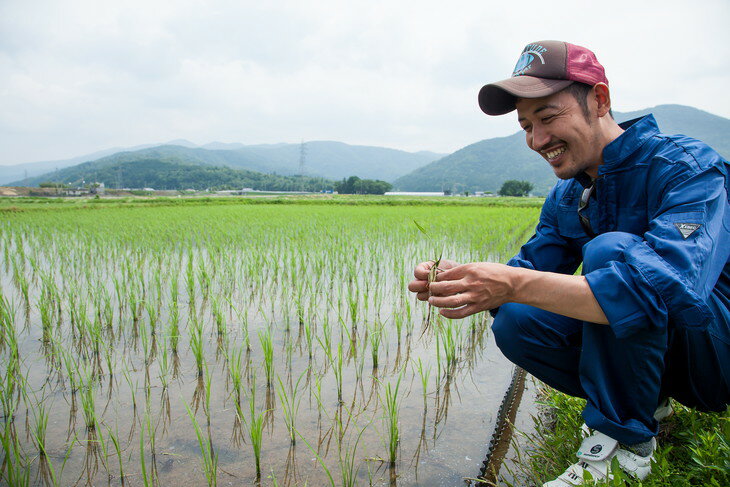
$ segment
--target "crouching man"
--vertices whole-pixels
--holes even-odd
[[[484,86],[479,93],[480,108],[490,116],[516,111],[528,146],[542,156],[560,179],[545,201],[534,235],[506,265],[483,262],[463,264],[442,261],[435,283],[427,284],[432,261],[419,264],[409,288],[420,299],[440,308],[446,318],[461,318],[489,309],[495,317],[492,328],[498,346],[509,359],[555,389],[588,400],[582,416],[593,434],[585,439],[577,454],[578,462],[545,487],[581,485],[585,469],[595,478],[607,477],[613,456],[629,474],[643,480],[650,472],[659,420],[669,412],[668,398],[703,411],[724,411],[730,400],[730,219],[728,163],[705,143],[683,136],[664,135],[651,115],[619,124],[612,118],[610,92],[604,69],[589,49],[563,42],[542,40],[525,46],[511,78]],[[582,263],[581,275],[573,274]]]

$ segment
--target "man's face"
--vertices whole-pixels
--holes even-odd
[[[597,168],[601,161],[603,147],[600,143],[600,135],[596,121],[589,123],[594,114],[587,120],[580,106],[572,94],[562,91],[547,97],[531,99],[519,98],[516,103],[519,122],[525,132],[528,147],[537,152],[550,164],[556,176],[562,179],[569,179],[584,171],[593,177],[597,176]]]

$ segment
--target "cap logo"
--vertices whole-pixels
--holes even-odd
[[[531,65],[536,58],[539,58],[541,63],[546,64],[542,54],[548,51],[546,50],[548,49],[538,44],[529,44],[524,49],[514,69],[512,76],[518,76],[522,75],[530,69]]]

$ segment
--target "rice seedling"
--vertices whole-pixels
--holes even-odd
[[[309,369],[305,369],[299,377],[294,385],[290,385],[287,389],[282,381],[280,376],[277,376],[278,384],[279,388],[277,389],[284,414],[286,426],[289,432],[290,440],[292,445],[296,445],[296,420],[298,413],[301,400],[300,391],[300,384],[307,373]]]
[[[428,384],[431,370],[430,366],[424,366],[424,365],[420,357],[419,357],[416,363],[416,369],[419,375],[422,387],[423,401],[424,405],[424,409],[426,409],[427,403]]]
[[[267,387],[271,387],[273,385],[274,365],[274,352],[271,331],[267,328],[258,332],[258,334],[263,354],[264,362],[264,367],[266,378],[266,383]]]
[[[219,337],[225,336],[227,330],[226,325],[225,315],[222,311],[219,299],[214,295],[211,300],[211,310],[214,317],[217,333]]]
[[[48,414],[50,406],[45,403],[45,396],[39,400],[34,396],[35,402],[30,404],[33,412],[35,421],[34,427],[31,433],[37,447],[40,456],[45,457],[47,453],[46,446],[46,438],[48,423]]]
[[[203,326],[193,312],[191,319],[192,321],[190,329],[190,348],[194,357],[197,370],[198,377],[202,377],[204,364],[204,351],[203,330]]]
[[[5,453],[4,470],[1,477],[7,481],[7,485],[21,487],[26,487],[30,485],[30,463],[24,455],[18,438],[12,426],[12,422],[6,422],[4,429],[0,438]]]
[[[6,343],[6,335],[9,333],[13,333],[14,327],[15,315],[13,307],[9,301],[5,296],[1,286],[0,289],[0,349],[5,347]]]
[[[144,451],[145,451],[144,434],[144,428],[141,428],[140,431],[139,448],[140,462],[141,476],[142,484],[146,487],[151,487],[151,480],[148,476],[146,463]]]
[[[368,331],[369,335],[368,334],[371,347],[372,365],[373,369],[378,369],[379,363],[378,359],[380,346],[382,339],[383,329],[383,325],[376,321],[375,321]]]
[[[443,250],[441,250],[438,257],[434,259],[427,278],[429,284],[435,281],[437,274],[441,270],[439,267],[443,254]],[[431,304],[429,302],[428,307],[428,311],[425,325],[422,334],[429,328],[433,311]],[[413,220],[418,230],[430,240],[431,238],[427,231],[415,220]]]
[[[385,385],[384,396],[381,400],[384,410],[384,419],[387,438],[386,443],[388,454],[388,459],[391,467],[395,466],[398,454],[398,448],[400,440],[399,415],[399,411],[400,405],[398,395],[402,376],[402,372],[398,377],[394,387],[390,382]]]
[[[119,476],[122,487],[124,487],[125,483],[125,478],[123,461],[122,456],[122,450],[119,442],[119,438],[118,431],[113,432],[110,428],[107,427],[107,433],[112,443],[118,460],[119,470]]]
[[[307,354],[309,360],[313,359],[313,337],[314,335],[311,324],[308,320],[304,325],[304,333],[306,342]]]
[[[193,412],[186,402],[185,406],[192,423],[198,442],[201,452],[201,461],[208,486],[213,487],[217,485],[218,455],[213,446],[211,438],[204,435]]]
[[[94,386],[95,382],[92,370],[86,366],[80,378],[81,380],[79,389],[83,416],[87,430],[91,431],[95,429],[97,422],[95,399],[95,391]]]
[[[256,472],[256,480],[260,479],[261,475],[261,468],[260,464],[261,458],[261,450],[263,438],[264,418],[264,412],[256,412],[256,377],[254,374],[252,381],[251,391],[249,397],[249,411],[250,415],[247,424],[249,432],[249,437],[254,455]]]

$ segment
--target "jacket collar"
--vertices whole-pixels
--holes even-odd
[[[603,151],[603,163],[599,168],[598,172],[599,176],[608,172],[616,170],[626,163],[630,161],[632,155],[636,153],[647,141],[659,133],[658,125],[653,115],[651,114],[645,116],[627,121],[618,125],[625,130],[621,135],[607,145]]]

